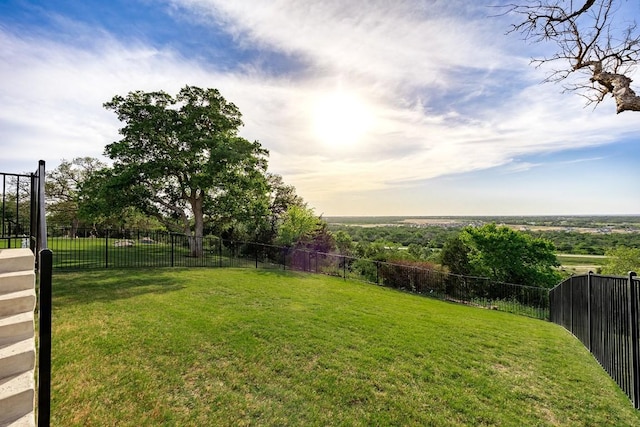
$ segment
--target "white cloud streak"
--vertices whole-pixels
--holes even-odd
[[[640,126],[632,114],[615,116],[607,105],[596,112],[582,108],[579,98],[559,94],[556,86],[536,84],[544,77],[528,66],[528,58],[517,55],[504,34],[504,20],[486,17],[491,12],[466,1],[397,2],[273,1],[174,0],[174,5],[192,12],[197,19],[223,25],[241,45],[301,58],[302,68],[280,75],[264,72],[252,64],[243,64],[242,72],[217,71],[209,65],[167,49],[121,43],[115,36],[86,29],[86,39],[82,46],[65,45],[42,37],[25,37],[0,27],[0,111],[2,162],[22,163],[43,157],[54,163],[63,158],[100,155],[105,145],[117,138],[118,121],[101,106],[114,95],[134,90],[164,90],[172,94],[186,84],[219,88],[226,98],[236,104],[243,113],[246,127],[240,132],[249,139],[259,139],[271,152],[270,169],[283,175],[308,201],[324,206],[336,193],[365,192],[411,185],[434,177],[480,170],[513,163],[515,171],[532,166],[516,159],[529,155],[610,143],[624,135],[640,132]],[[314,101],[328,92],[337,89],[352,93],[366,105],[375,121],[358,143],[344,147],[328,147],[312,134]]]

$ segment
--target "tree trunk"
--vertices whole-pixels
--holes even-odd
[[[194,233],[189,237],[190,245],[190,254],[194,257],[203,257],[203,234],[204,230],[203,207],[203,201],[201,197],[197,197],[192,199],[191,203],[194,216]]]
[[[69,238],[75,238],[78,231],[79,224],[79,220],[77,218],[73,218],[72,220],[71,227],[69,234]]]
[[[593,75],[591,80],[605,87],[613,96],[616,102],[617,110],[617,114],[627,111],[640,111],[640,98],[630,87],[632,80],[624,75],[605,72],[602,69],[602,64],[597,61],[592,61],[584,64],[593,66]]]

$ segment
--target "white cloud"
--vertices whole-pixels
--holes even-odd
[[[314,65],[311,73],[334,73],[375,84],[382,82],[387,85],[429,86],[446,87],[455,82],[447,71],[459,67],[485,69],[503,66],[505,62],[500,46],[504,41],[492,31],[488,8],[466,1],[458,2],[455,10],[447,10],[447,2],[383,1],[315,1],[281,0],[268,2],[209,0],[173,0],[177,4],[196,9],[199,15],[204,15],[224,26],[244,45],[259,47],[304,57]]]
[[[206,75],[197,64],[190,63],[169,51],[160,51],[144,46],[123,46],[110,37],[94,39],[91,46],[80,48],[66,45],[40,37],[24,37],[0,30],[0,44],[4,47],[0,52],[0,101],[4,107],[0,111],[0,122],[5,123],[0,132],[0,140],[4,161],[26,161],[44,157],[55,164],[62,158],[81,156],[100,156],[106,144],[118,138],[117,130],[119,126],[114,114],[104,109],[101,105],[117,94],[125,94],[131,90],[160,90],[175,91],[187,81],[194,80],[204,83]]]
[[[480,170],[508,164],[521,171],[535,165],[516,160],[526,155],[604,144],[640,130],[636,118],[630,114],[615,116],[608,105],[595,112],[583,109],[579,98],[559,94],[560,87],[536,84],[543,77],[528,66],[526,58],[514,55],[498,18],[483,18],[483,9],[446,11],[470,2],[428,2],[433,8],[415,9],[416,2],[327,2],[278,1],[268,2],[185,0],[174,3],[199,12],[201,18],[222,21],[238,42],[304,58],[305,67],[276,77],[249,63],[240,72],[218,71],[210,65],[169,50],[140,44],[124,44],[112,35],[87,29],[81,46],[62,44],[41,36],[25,37],[0,29],[0,124],[0,145],[3,162],[21,162],[44,158],[55,164],[62,158],[100,155],[105,145],[118,138],[115,115],[101,106],[114,95],[134,90],[164,90],[172,94],[186,84],[217,88],[242,111],[246,127],[240,133],[250,139],[259,139],[271,152],[270,169],[283,175],[308,201],[321,203],[338,194],[398,188],[440,176]],[[343,90],[365,103],[373,120],[357,143],[338,147],[325,145],[312,133],[317,99],[335,90]]]

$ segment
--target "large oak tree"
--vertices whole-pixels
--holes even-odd
[[[124,125],[119,131],[123,138],[106,146],[105,154],[114,161],[110,180],[111,186],[125,196],[114,199],[133,204],[146,213],[179,221],[184,233],[190,237],[191,256],[200,256],[203,250],[202,239],[206,220],[241,216],[247,218],[264,215],[268,207],[266,173],[268,152],[256,141],[252,142],[238,136],[238,129],[243,125],[239,108],[225,100],[218,90],[186,86],[174,97],[162,91],[154,92],[134,91],[125,96],[116,96],[104,107],[113,110]]]

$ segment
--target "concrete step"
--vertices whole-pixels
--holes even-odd
[[[0,379],[21,373],[35,368],[35,343],[33,338],[29,338],[24,340],[3,345],[0,349]]]
[[[15,315],[0,318],[0,346],[12,342],[21,341],[30,338],[34,336],[34,316],[33,312],[26,312]]]
[[[0,317],[4,317],[27,312],[33,312],[35,308],[36,298],[35,289],[30,289],[4,294],[0,294]]]
[[[24,248],[18,249],[0,249],[0,273],[23,271],[33,271],[35,267],[35,258],[30,249]]]
[[[36,355],[34,333],[34,310],[36,305],[34,257],[30,249],[0,249],[0,427],[10,426],[15,427],[27,426],[31,427],[35,426],[34,406],[35,386],[34,372]]]
[[[18,419],[8,423],[6,427],[35,427],[36,425],[34,412],[33,411],[29,413]],[[0,424],[1,427],[4,427],[4,426]]]
[[[20,374],[5,378],[0,379],[0,426],[21,427],[30,427],[35,426],[34,406],[35,386],[34,374],[33,369]]]
[[[10,272],[0,273],[0,294],[9,293],[33,288],[35,283],[35,271],[18,271],[16,272]]]

